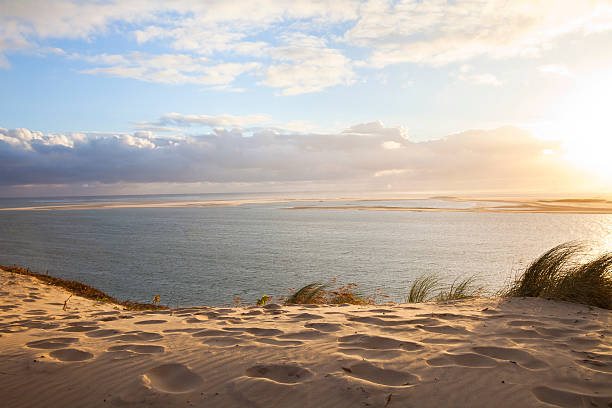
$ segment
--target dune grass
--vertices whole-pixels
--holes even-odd
[[[481,290],[474,285],[476,281],[475,275],[462,279],[458,278],[449,286],[441,290],[436,297],[436,301],[449,301],[473,298],[478,296],[480,294]]]
[[[74,281],[66,280],[49,275],[34,272],[29,269],[16,266],[4,266],[0,265],[0,269],[4,270],[11,273],[30,276],[49,285],[61,287],[73,294],[82,297],[100,302],[113,303],[124,307],[129,310],[159,310],[168,309],[168,307],[154,303],[146,303],[127,301],[121,301],[93,287],[78,281]]]
[[[479,288],[475,287],[476,277],[472,276],[463,279],[458,278],[449,285],[443,285],[439,276],[435,274],[424,274],[413,281],[410,287],[409,294],[405,301],[408,303],[420,303],[430,301],[449,301],[465,299],[475,297],[479,295],[481,291]]]
[[[440,286],[440,279],[437,275],[431,274],[424,274],[419,277],[412,283],[410,288],[408,297],[406,299],[406,303],[420,303],[425,302],[433,298],[433,292],[439,290]]]
[[[586,248],[582,244],[575,242],[569,242],[557,246],[546,252],[530,264],[503,295],[510,297],[541,297],[590,305],[607,309],[612,309],[612,252],[607,252],[592,259],[588,259]]]
[[[337,289],[329,289],[330,283],[313,282],[299,289],[285,299],[285,304],[344,304],[365,305],[374,303],[371,297],[362,297],[356,290],[357,284],[352,283],[338,287]]]

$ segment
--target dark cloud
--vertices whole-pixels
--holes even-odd
[[[337,134],[289,134],[268,130],[261,130],[247,137],[238,129],[229,130],[218,129],[210,133],[197,136],[162,136],[147,132],[128,134],[45,134],[24,129],[0,130],[0,185],[4,186],[100,183],[120,186],[125,183],[195,183],[199,182],[222,183],[331,183],[370,186],[388,186],[405,189],[517,189],[546,187],[570,181],[566,163],[555,152],[559,147],[558,143],[541,141],[525,131],[512,127],[483,131],[468,131],[437,140],[424,142],[411,142],[400,128],[386,128],[379,122],[354,126]]]

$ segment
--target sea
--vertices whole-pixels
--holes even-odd
[[[436,274],[445,283],[472,276],[485,294],[493,294],[506,286],[536,257],[556,245],[569,241],[582,241],[595,251],[612,250],[612,214],[602,214],[370,211],[350,209],[355,206],[404,206],[430,208],[469,208],[483,203],[447,201],[440,199],[376,201],[340,200],[331,203],[316,199],[304,198],[293,202],[266,202],[229,206],[205,206],[199,207],[0,211],[0,264],[21,266],[66,279],[82,281],[122,300],[150,302],[159,294],[161,303],[173,307],[197,305],[231,305],[237,302],[252,303],[264,295],[279,297],[312,282],[330,283],[334,286],[355,282],[357,291],[366,296],[378,294],[378,301],[404,302],[412,280],[424,274]],[[0,208],[130,201],[130,202],[253,199],[262,195],[202,194],[198,195],[158,195],[0,199]],[[330,206],[350,207],[346,209],[288,209],[295,206]]]

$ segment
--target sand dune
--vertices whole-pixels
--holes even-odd
[[[612,401],[612,312],[587,306],[537,299],[481,299],[443,304],[425,304],[370,306],[280,306],[227,308],[191,307],[168,311],[136,312],[74,296],[62,307],[69,294],[60,288],[44,285],[30,277],[1,272],[0,277],[0,392],[2,407],[145,407],[193,406],[206,407],[591,407],[611,407]]]

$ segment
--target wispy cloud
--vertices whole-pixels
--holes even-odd
[[[539,72],[546,74],[551,74],[568,77],[572,77],[573,75],[567,67],[563,65],[553,64],[549,65],[543,65],[538,67]]]
[[[341,0],[332,2],[296,1],[231,1],[196,2],[185,0],[168,2],[163,0],[84,2],[73,0],[32,0],[0,2],[0,68],[10,68],[10,54],[21,51],[45,48],[53,39],[68,39],[94,42],[100,37],[110,34],[123,36],[132,51],[116,54],[102,54],[83,57],[89,66],[81,69],[82,73],[108,75],[167,84],[197,84],[217,89],[240,90],[234,83],[245,74],[257,76],[250,83],[277,89],[282,95],[294,95],[321,91],[336,86],[349,86],[368,73],[364,68],[377,69],[393,64],[412,63],[438,66],[472,60],[477,57],[494,59],[516,57],[536,57],[555,45],[557,40],[570,33],[588,34],[612,29],[612,4],[605,0],[580,1],[474,0],[442,1]],[[500,85],[493,72],[469,77],[474,83]],[[163,50],[152,54],[152,49]]]

